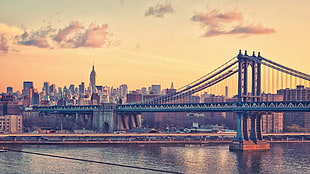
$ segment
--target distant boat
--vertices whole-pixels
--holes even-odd
[[[0,152],[6,152],[9,151],[3,148],[0,148]]]

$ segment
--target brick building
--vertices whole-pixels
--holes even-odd
[[[310,101],[310,88],[305,88],[304,86],[300,85],[296,86],[296,89],[281,89],[277,91],[277,94],[283,95],[283,100],[286,101]],[[288,113],[284,113],[284,126],[290,126],[294,124],[298,125],[306,129],[306,132],[310,132],[310,113],[306,112],[286,112]]]
[[[283,119],[284,113],[282,112],[270,112],[262,115],[261,122],[262,120],[262,132],[265,133],[278,133],[283,132]],[[263,93],[261,96],[261,100],[264,101],[283,101],[283,96],[278,94],[267,94]]]
[[[6,115],[4,116],[0,116],[0,130],[1,132],[12,133],[22,133],[23,131],[22,116],[20,115]]]

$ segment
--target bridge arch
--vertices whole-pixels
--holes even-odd
[[[110,126],[108,122],[104,122],[103,125],[103,131],[104,133],[108,133],[110,128]]]

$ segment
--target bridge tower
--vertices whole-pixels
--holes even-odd
[[[106,133],[110,133],[117,129],[116,104],[112,103],[102,103],[99,109],[94,110],[93,115],[93,128],[99,131],[100,132]]]
[[[137,112],[119,113],[116,110],[116,106],[118,106],[114,103],[102,103],[99,109],[94,110],[93,115],[93,121],[92,125],[94,129],[98,130],[99,132],[108,133],[112,133],[112,132],[121,130],[124,131],[129,130],[133,128],[139,127],[143,127],[142,126],[141,114]]]
[[[259,51],[257,57],[254,51],[251,57],[247,54],[247,50],[243,55],[239,49],[238,60],[238,105],[241,106],[246,102],[260,102],[261,96],[261,58]],[[249,148],[254,150],[257,149],[269,149],[270,147],[267,142],[262,143],[261,129],[261,113],[257,112],[244,112],[240,111],[236,113],[237,115],[237,133],[236,138],[234,142],[230,147],[231,150],[246,150]],[[250,138],[248,135],[248,119],[250,119]]]

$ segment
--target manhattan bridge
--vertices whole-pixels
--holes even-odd
[[[277,89],[291,88],[296,85],[309,87],[310,81],[310,75],[301,72],[275,62],[261,56],[259,51],[257,54],[248,55],[246,50],[243,54],[240,49],[238,55],[204,76],[181,88],[174,92],[144,101],[138,103],[118,104],[105,103],[100,105],[84,106],[34,106],[33,110],[44,113],[76,113],[76,114],[89,112],[94,114],[94,119],[99,129],[103,129],[106,132],[134,127],[141,127],[141,113],[148,112],[234,112],[237,116],[237,128],[236,141],[257,141],[262,140],[262,123],[261,118],[263,114],[273,112],[310,112],[310,101],[301,100],[300,97],[293,101],[263,101],[262,94],[266,91],[274,91]],[[200,103],[190,103],[186,102],[188,97],[203,91],[218,89],[218,86],[227,86],[231,89],[235,89],[236,93],[236,101],[232,102]],[[250,126],[248,126],[248,119],[250,119]]]

